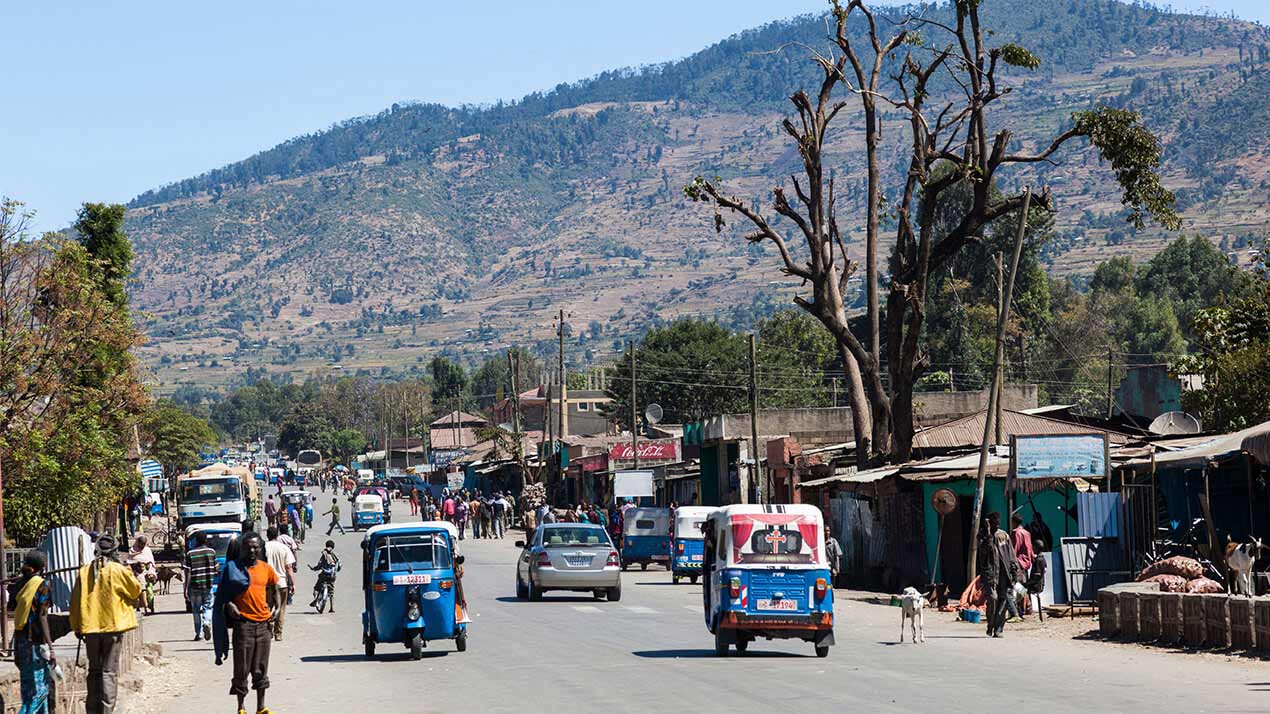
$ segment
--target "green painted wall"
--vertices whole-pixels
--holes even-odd
[[[1025,494],[1016,494],[1016,507],[1025,524],[1031,521],[1034,505],[1052,532],[1056,540],[1065,536],[1075,535],[1077,527],[1075,519],[1067,517],[1064,508],[1070,507],[1074,513],[1075,498],[1069,489],[1065,492],[1051,490],[1032,495],[1031,504]],[[930,505],[932,494],[941,488],[948,488],[958,495],[974,497],[976,483],[973,479],[962,479],[948,482],[922,484],[927,565],[928,574],[935,563],[938,532],[938,515]],[[1006,516],[1005,483],[1003,479],[987,479],[985,487],[985,498],[983,513],[1000,512],[1004,519],[1003,527],[1008,527],[1008,520]],[[1051,550],[1058,548],[1056,544],[1048,544]]]
[[[700,487],[701,505],[714,506],[722,505],[718,487],[718,445],[703,445],[700,449]]]

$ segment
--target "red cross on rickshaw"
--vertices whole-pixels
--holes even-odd
[[[772,548],[773,553],[777,551],[777,545],[783,546],[787,542],[787,537],[783,531],[774,528],[770,530],[764,535],[764,539]]]

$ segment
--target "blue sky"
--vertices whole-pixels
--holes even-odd
[[[27,202],[39,230],[65,227],[82,201],[123,202],[148,189],[229,163],[297,135],[322,129],[341,119],[374,113],[401,99],[451,104],[509,99],[608,69],[682,57],[737,31],[769,21],[825,8],[826,0],[738,0],[695,2],[652,0],[625,3],[557,0],[441,3],[430,0],[260,0],[205,3],[144,0],[49,0],[0,3],[0,27],[5,27],[3,109],[0,113],[0,193]],[[1220,0],[1209,3],[1173,3],[1181,8],[1208,8],[1270,23],[1270,3],[1265,0]]]

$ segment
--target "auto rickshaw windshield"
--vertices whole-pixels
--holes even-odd
[[[375,572],[394,570],[423,570],[449,568],[453,564],[447,537],[442,534],[425,533],[384,537],[377,546],[375,553]]]

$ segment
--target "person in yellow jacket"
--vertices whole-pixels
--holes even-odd
[[[86,714],[114,714],[116,705],[117,683],[123,634],[138,626],[135,609],[142,592],[141,584],[129,569],[117,561],[118,543],[111,535],[105,535],[97,540],[96,557],[92,563],[81,568],[71,596],[70,620],[72,629],[84,642],[88,660]]]

